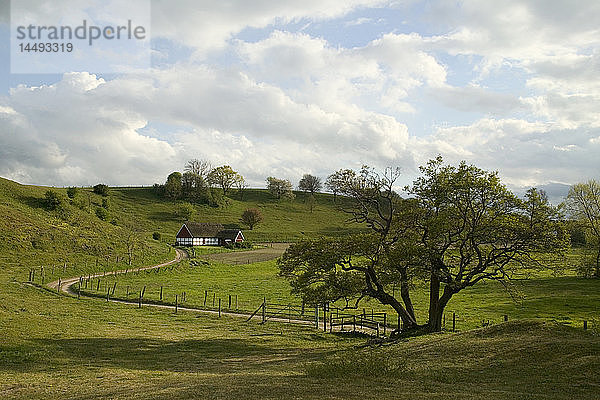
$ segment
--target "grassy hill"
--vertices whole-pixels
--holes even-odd
[[[174,257],[169,245],[182,222],[176,215],[178,204],[157,197],[150,188],[111,189],[109,221],[102,221],[93,213],[103,200],[89,189],[80,189],[77,199],[60,211],[49,211],[42,200],[47,187],[24,186],[0,178],[0,399],[97,398],[131,399],[236,398],[265,399],[298,398],[525,399],[596,399],[599,389],[596,376],[600,363],[600,337],[595,325],[588,331],[548,322],[525,320],[460,333],[432,335],[391,344],[364,347],[365,338],[327,334],[308,328],[271,322],[261,325],[227,317],[218,318],[190,313],[135,307],[86,298],[79,300],[26,284],[28,269],[45,265],[46,280],[126,267],[126,250],[122,244],[133,230],[139,233],[133,265],[144,265]],[[331,196],[319,194],[312,214],[300,194],[294,202],[277,202],[263,190],[248,190],[243,200],[234,198],[223,208],[197,206],[197,221],[236,223],[245,207],[261,208],[266,220],[253,231],[244,231],[251,240],[288,240],[325,234],[343,234],[356,228],[345,224],[345,215],[335,209]],[[156,295],[157,284],[167,281],[178,291],[196,287],[198,297],[210,285],[223,293],[245,290],[252,304],[269,291],[285,296],[285,282],[274,279],[275,267],[272,261],[245,265],[243,271],[217,262],[201,270],[186,263],[172,270],[150,275],[156,287],[148,285],[148,296]],[[575,304],[583,317],[594,313],[598,283],[570,278],[559,280],[548,277],[539,288],[533,280],[531,293],[540,297],[528,308],[509,308],[507,297],[491,285],[481,285],[460,299],[463,312],[510,313],[525,318]],[[148,282],[143,273],[119,279],[119,289]],[[151,239],[154,230],[163,234],[162,242]],[[66,189],[54,189],[65,195]]]

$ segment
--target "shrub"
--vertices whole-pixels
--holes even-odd
[[[103,184],[98,184],[93,187],[93,192],[100,195],[104,196],[108,196],[109,192],[109,188],[107,185]]]
[[[109,217],[109,211],[104,208],[102,208],[98,207],[97,209],[96,207],[95,213],[98,218],[104,221],[107,221]]]
[[[102,208],[106,209],[107,211],[109,208],[109,202],[108,198],[103,198],[102,201]]]
[[[62,197],[56,192],[51,190],[49,190],[45,192],[44,202],[48,209],[51,210],[56,210],[62,205],[63,201]]]
[[[69,187],[67,190],[67,195],[70,199],[74,199],[76,196],[78,192],[78,188],[76,187]]]
[[[185,221],[189,221],[189,220],[193,219],[194,216],[196,211],[193,205],[189,203],[182,203],[178,208],[176,212],[176,216],[181,218]]]
[[[161,234],[158,232],[153,232],[152,237],[155,240],[160,241],[161,239]]]

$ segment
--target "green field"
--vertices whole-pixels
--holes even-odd
[[[368,345],[365,337],[323,333],[307,327],[269,322],[264,325],[227,317],[219,318],[202,314],[111,303],[99,299],[70,297],[27,284],[29,270],[44,268],[45,282],[59,278],[148,265],[174,258],[173,250],[168,246],[182,221],[175,216],[177,204],[156,198],[149,188],[112,190],[109,222],[100,221],[92,212],[102,201],[88,189],[79,190],[89,208],[69,205],[67,216],[46,210],[41,200],[47,188],[20,185],[0,178],[0,399],[79,399],[223,399],[340,398],[479,399],[597,399],[600,388],[596,374],[600,366],[600,334],[597,324],[600,283],[571,276],[538,278],[517,283],[524,297],[515,303],[495,282],[480,285],[453,298],[448,309],[458,313],[460,332],[435,334],[381,345]],[[167,302],[176,293],[186,291],[188,303],[199,304],[207,290],[224,300],[229,294],[238,295],[238,307],[252,309],[265,298],[292,303],[286,281],[276,276],[275,261],[257,262],[244,251],[233,253],[237,264],[228,264],[225,259],[200,260],[226,256],[222,254],[200,257],[160,271],[101,278],[105,285],[117,283],[116,293],[122,297],[128,285],[136,293],[146,284],[146,298],[156,297],[162,284]],[[245,207],[261,207],[265,216],[265,223],[245,235],[258,242],[345,233],[357,228],[344,224],[345,216],[334,208],[331,196],[318,194],[314,213],[310,213],[301,198],[289,203],[277,203],[262,190],[249,190],[243,202],[234,197],[225,208],[198,207],[197,221],[234,223]],[[141,238],[131,267],[127,264],[122,242],[134,225]],[[490,327],[473,330],[479,319],[492,319],[496,324]],[[415,299],[419,305],[424,304],[424,293],[417,285]],[[150,239],[153,231],[162,233],[162,242]],[[582,319],[591,320],[588,332],[580,327]],[[510,315],[510,323],[498,323],[503,314]]]

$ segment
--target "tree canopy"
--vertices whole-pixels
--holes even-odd
[[[498,280],[506,283],[529,268],[541,267],[536,257],[539,252],[557,252],[566,246],[566,236],[559,221],[560,215],[557,209],[549,204],[545,195],[536,189],[529,190],[524,199],[519,199],[503,185],[496,174],[462,162],[458,167],[445,165],[439,156],[421,168],[421,176],[405,189],[411,196],[403,200],[393,189],[400,170],[388,169],[381,174],[367,167],[357,171],[345,170],[336,184],[337,191],[352,200],[352,206],[344,209],[352,221],[369,226],[368,234],[305,241],[290,247],[279,261],[280,274],[289,279],[293,290],[308,302],[319,303],[344,299],[348,307],[356,307],[363,298],[372,298],[392,307],[402,320],[405,330],[419,327],[411,294],[412,283],[418,279],[429,283],[428,321],[425,325],[429,331],[440,331],[444,309],[452,297],[464,289],[484,280]],[[394,285],[400,288],[398,296],[391,289]]]
[[[299,182],[298,189],[305,192],[310,192],[308,193],[313,194],[316,192],[320,191],[322,187],[321,179],[313,175],[309,174],[304,174]]]

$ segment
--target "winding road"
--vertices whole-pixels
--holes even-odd
[[[102,277],[108,275],[117,275],[129,272],[141,271],[160,268],[177,263],[184,259],[188,258],[187,252],[180,249],[175,249],[177,255],[173,260],[160,264],[132,269],[107,272],[86,276],[92,278]],[[46,285],[50,290],[58,291],[70,296],[78,296],[77,290],[72,289],[74,285],[80,281],[80,276],[70,278],[62,279],[50,282]],[[209,310],[182,306],[178,306],[177,311],[187,311],[211,315],[220,315],[241,318],[250,318],[250,313]],[[298,320],[285,318],[271,317],[268,320],[291,323],[310,326],[314,326],[314,322],[303,320]],[[114,303],[125,304],[139,307],[139,301],[129,301],[109,298],[108,301]],[[173,310],[174,306],[170,305],[147,303],[142,303],[144,307],[152,307]],[[281,255],[287,246],[284,247],[280,245],[276,252],[272,248],[269,253],[272,259]],[[241,252],[248,254],[256,251],[262,254],[265,250],[258,249]],[[261,319],[262,315],[255,315],[254,319]],[[87,296],[81,295],[81,297],[92,298],[98,298],[94,296]],[[222,253],[225,254],[236,254],[234,253]]]

